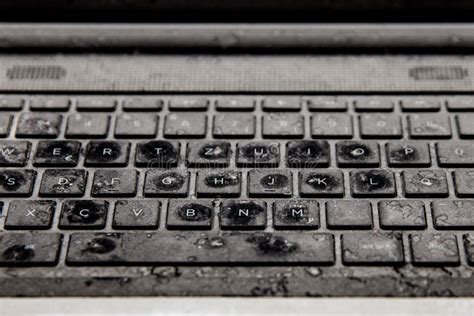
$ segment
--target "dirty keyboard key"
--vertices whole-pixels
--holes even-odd
[[[330,149],[328,141],[308,140],[302,140],[300,141],[291,141],[287,143],[286,148],[287,164],[289,167],[308,168],[317,168],[328,167],[330,162]]]
[[[108,135],[109,123],[110,119],[109,115],[103,114],[92,114],[82,113],[68,116],[67,125],[65,136],[68,138],[104,138]]]
[[[95,171],[93,181],[91,192],[91,195],[97,197],[119,196],[122,197],[132,197],[137,194],[138,172],[135,170],[120,170],[115,169],[111,170],[99,170]]]
[[[59,223],[59,228],[64,229],[101,229],[105,227],[106,220],[109,204],[107,201],[97,200],[70,200],[64,202],[62,208]]]
[[[32,170],[10,170],[4,169],[0,171],[0,196],[24,196],[26,197],[31,195],[33,190],[33,186],[37,173],[36,171]]]
[[[31,201],[25,200],[16,200],[10,202],[7,215],[5,222],[5,229],[28,229],[32,230],[47,229],[51,227],[54,212],[56,206],[56,202],[44,200]]]
[[[313,114],[311,117],[311,134],[312,138],[352,138],[353,134],[353,127],[352,116],[345,114],[324,114]]]
[[[262,121],[262,133],[264,138],[304,138],[304,116],[298,114],[290,113],[275,112],[263,116]]]
[[[85,160],[84,164],[87,166],[94,166],[101,167],[99,166],[116,167],[125,167],[128,163],[130,151],[130,142],[114,141],[90,141],[87,147]]]
[[[302,197],[344,197],[344,180],[343,173],[338,170],[325,170],[323,171],[306,171],[300,172],[299,179],[299,192]]]
[[[394,115],[378,114],[364,114],[359,116],[359,122],[361,137],[364,138],[379,138],[383,139],[392,138],[402,138],[403,134],[402,130],[402,126],[400,117]]]
[[[213,136],[216,138],[253,138],[255,135],[255,124],[256,119],[253,114],[241,113],[222,113],[214,116],[213,123]]]
[[[68,111],[70,107],[70,99],[66,96],[35,96],[30,99],[30,109],[33,111]]]
[[[34,166],[48,166],[69,167],[73,167],[78,164],[79,154],[81,146],[81,143],[76,141],[38,141],[36,153],[34,159]]]
[[[214,215],[214,208],[212,200],[178,200],[174,199],[169,201],[168,207],[166,228],[172,230],[176,230],[180,229],[187,230],[210,230],[212,227]]]
[[[348,105],[346,100],[336,98],[328,97],[315,97],[313,98],[305,98],[306,100],[307,107],[309,111],[318,112],[322,112],[343,111],[347,111]]]
[[[198,197],[239,197],[241,192],[241,172],[230,171],[226,170],[211,172],[210,171],[200,172],[197,173],[196,188],[196,192]]]
[[[24,105],[25,101],[23,97],[19,96],[11,95],[1,95],[0,98],[0,111],[18,111],[22,109]]]
[[[385,170],[365,170],[361,171],[355,171],[350,173],[350,179],[352,195],[355,197],[395,197],[397,192],[396,193],[395,177],[393,172]]]
[[[292,200],[288,201],[278,201],[273,203],[273,225],[275,229],[283,229],[287,230],[294,229],[318,229],[320,224],[319,215],[320,211],[318,202],[313,200]]]
[[[465,113],[461,115],[456,115],[456,121],[459,133],[459,137],[462,139],[470,139],[474,138],[474,114],[467,114]]]
[[[378,167],[380,163],[380,156],[378,144],[374,142],[343,141],[336,144],[336,153],[337,163],[339,167]]]
[[[267,221],[267,206],[266,202],[259,200],[225,200],[221,207],[221,210],[219,215],[220,219],[220,225],[221,229],[238,230],[261,230],[265,229]]]
[[[301,107],[301,99],[298,97],[266,97],[263,101],[262,105],[262,109],[265,111],[300,111]]]
[[[380,224],[381,228],[389,230],[402,229],[410,230],[417,229],[426,229],[426,224],[425,207],[423,201],[413,201],[394,200],[390,201],[380,201],[378,205]]]
[[[164,132],[164,136],[168,138],[204,138],[206,134],[207,128],[207,115],[200,113],[190,113],[176,113],[168,114],[165,119]]]
[[[78,97],[76,101],[76,109],[79,111],[115,111],[117,105],[117,101],[114,97],[90,96],[85,97]]]
[[[411,249],[412,261],[414,265],[425,266],[452,266],[459,265],[460,261],[456,236],[452,234],[424,233],[418,233],[409,235]]]
[[[463,240],[467,261],[470,266],[473,266],[474,264],[474,235],[472,234],[466,234],[464,235],[463,236]]]
[[[456,141],[450,141],[448,142],[440,142],[436,143],[436,147],[439,166],[446,167],[461,167],[474,166],[474,146],[471,142],[463,141],[460,142]]]
[[[361,97],[354,101],[354,107],[356,111],[361,112],[388,112],[393,111],[394,107],[394,103],[392,99],[388,98]]]
[[[272,233],[258,232],[187,232],[186,234],[169,232],[135,233],[76,233],[71,235],[67,257],[67,263],[71,265],[142,265],[157,264],[224,265],[248,264],[255,265],[331,265],[335,263],[334,240],[333,235],[311,233],[303,234],[299,232]]]
[[[331,201],[326,203],[326,219],[328,228],[333,229],[371,229],[373,224],[372,215],[372,207],[370,201],[353,201],[344,200],[340,201]]]
[[[461,229],[474,229],[474,200],[451,200],[449,201],[432,201],[432,208],[433,220],[435,228],[440,230],[442,229],[446,230]]]
[[[405,197],[444,197],[449,195],[448,185],[445,172],[442,170],[430,170],[404,170],[402,173],[403,186],[405,193]]]
[[[20,233],[13,233],[0,233],[0,253],[1,251],[0,262],[0,266],[10,266],[14,267],[25,266],[53,266],[57,264],[59,257],[60,249],[62,241],[62,235],[54,233],[40,233],[36,232]]]
[[[85,192],[85,188],[87,180],[87,171],[78,169],[47,169],[43,174],[40,187],[39,195],[42,196],[67,197],[78,196],[76,197],[83,196]]]
[[[219,111],[253,111],[255,108],[255,99],[251,97],[247,97],[243,96],[245,97],[223,97],[217,100],[216,101],[216,110]]]
[[[427,97],[425,98],[406,98],[401,101],[401,106],[402,110],[407,112],[414,111],[412,112],[424,111],[435,112],[440,110],[441,108],[441,101],[437,98],[431,98]]]
[[[62,116],[58,114],[48,113],[22,113],[17,124],[16,137],[25,138],[55,138],[59,136],[62,119]]]
[[[452,134],[451,133],[451,125],[449,120],[449,116],[438,114],[410,114],[408,118],[409,131],[411,138],[415,139],[430,138],[450,138]]]
[[[249,196],[254,197],[291,197],[293,192],[292,191],[292,174],[290,171],[282,170],[269,171],[259,170],[255,170],[248,173],[248,192]]]
[[[341,236],[342,252],[342,260],[345,265],[402,265],[404,262],[404,257],[402,237],[399,233],[365,232],[356,233],[346,233]]]
[[[245,143],[237,143],[237,152],[236,163],[238,167],[278,167],[280,160],[280,148],[279,143],[275,142],[249,142]]]
[[[466,97],[461,96],[457,97],[452,97],[446,102],[447,108],[450,111],[473,111],[474,109],[474,98],[470,97]]]
[[[135,163],[136,167],[161,168],[167,168],[176,167],[180,159],[180,143],[171,142],[167,141],[149,141],[145,142],[138,143],[136,152]]]
[[[457,170],[453,172],[454,183],[456,194],[459,197],[474,197],[474,170]]]
[[[187,146],[187,151],[186,155],[187,159],[187,165],[190,167],[204,167],[211,168],[222,167],[226,167],[229,165],[232,152],[230,143],[222,141],[200,142],[194,141],[196,142],[189,142]]]
[[[158,196],[181,197],[186,197],[188,193],[189,187],[189,183],[190,173],[181,171],[168,171],[150,170],[146,172],[145,180],[144,195],[148,197],[149,196]]]
[[[386,144],[386,148],[388,164],[391,167],[428,167],[431,165],[431,161],[430,148],[428,143],[418,142],[404,142],[390,142]]]
[[[155,137],[157,133],[158,123],[158,118],[156,115],[148,114],[124,114],[117,116],[116,120],[114,136],[117,138],[151,138]]]
[[[9,135],[12,122],[13,116],[9,114],[4,114],[0,116],[0,137],[6,137]]]
[[[169,103],[169,109],[172,111],[204,111],[208,110],[210,102],[207,98],[195,97],[178,97],[170,100]]]
[[[26,141],[0,141],[0,166],[5,167],[18,167],[25,166],[29,156],[31,145],[31,143]]]
[[[161,111],[164,104],[163,100],[154,96],[140,96],[138,97],[132,97],[124,98],[122,102],[122,107],[123,111],[128,111],[132,112],[134,111],[139,112],[150,111]]]
[[[159,201],[153,200],[120,200],[115,203],[113,222],[112,225],[114,229],[154,229],[158,228],[161,204]]]

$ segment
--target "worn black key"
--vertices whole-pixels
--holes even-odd
[[[459,96],[457,97],[451,97],[447,100],[446,104],[449,111],[473,111],[474,109],[474,98],[470,97]]]
[[[19,170],[4,169],[0,171],[0,196],[31,196],[37,172],[33,170],[27,170],[23,169]]]
[[[454,266],[459,265],[460,261],[456,236],[452,234],[424,233],[419,233],[417,234],[410,234],[409,238],[410,240],[412,261],[413,265],[426,266]]]
[[[148,111],[153,112],[162,110],[164,104],[163,100],[154,96],[140,96],[136,97],[128,97],[122,100],[122,110],[127,111],[133,112],[131,111],[141,112]]]
[[[230,171],[226,170],[216,171],[212,172],[206,171],[197,173],[196,188],[196,192],[198,197],[239,197],[241,193],[241,172]]]
[[[62,208],[59,223],[59,228],[64,229],[101,229],[105,227],[106,220],[109,204],[107,201],[97,200],[70,200],[64,202]]]
[[[391,142],[386,144],[386,149],[388,164],[391,167],[429,167],[431,164],[430,148],[428,143],[408,141],[404,141],[402,142]]]
[[[464,113],[464,114],[456,116],[456,120],[459,133],[459,137],[463,139],[470,139],[474,138],[474,114],[468,114]]]
[[[279,143],[275,142],[250,142],[246,143],[237,143],[237,152],[236,163],[238,167],[278,167],[280,160],[280,150]]]
[[[13,116],[9,114],[4,114],[0,116],[0,137],[6,137],[9,135],[12,123]]]
[[[344,197],[344,180],[343,173],[338,170],[325,170],[323,171],[306,171],[300,172],[299,177],[299,190],[302,197]]]
[[[470,169],[466,169],[468,170],[457,170],[453,172],[455,191],[457,196],[460,197],[474,197],[474,171]]]
[[[330,147],[328,141],[308,140],[303,140],[299,141],[291,141],[287,143],[286,148],[286,152],[287,164],[289,167],[306,168],[317,168],[328,167],[330,163]]]
[[[311,98],[305,98],[308,110],[310,111],[321,112],[343,111],[347,111],[348,105],[347,101],[339,98],[333,97],[313,97]]]
[[[401,235],[398,233],[367,232],[360,232],[356,233],[346,233],[341,236],[342,252],[342,260],[345,265],[402,265],[404,261],[403,243]]]
[[[16,200],[10,202],[7,215],[5,222],[5,229],[28,229],[32,230],[43,229],[48,229],[51,227],[54,211],[57,203],[53,201],[41,200],[34,201],[24,200]]]
[[[153,138],[157,135],[158,122],[158,118],[156,115],[148,114],[130,114],[128,113],[117,116],[116,120],[114,136],[117,138]]]
[[[111,196],[117,196],[132,197],[137,194],[138,172],[135,170],[119,170],[116,169],[112,170],[99,170],[95,171],[93,181],[91,192],[92,196],[102,197]]]
[[[460,167],[467,166],[471,167],[474,166],[474,146],[472,142],[464,141],[450,141],[448,142],[437,142],[436,146],[438,161],[439,166],[446,167]]]
[[[79,169],[49,169],[44,172],[41,182],[39,194],[43,196],[71,197],[75,196],[79,197],[84,195],[87,181],[87,171]]]
[[[257,230],[266,228],[267,218],[267,206],[266,202],[259,200],[225,200],[221,207],[220,218],[220,225],[221,229],[246,230]]]
[[[242,113],[222,113],[214,116],[213,123],[213,136],[216,138],[253,138],[255,134],[255,126],[256,120],[254,114]]]
[[[378,144],[374,142],[352,141],[344,141],[336,143],[336,153],[337,163],[339,167],[375,167],[379,166],[380,162],[380,156]]]
[[[69,115],[67,122],[67,126],[65,136],[68,138],[104,138],[107,136],[109,127],[110,117],[109,115],[97,113],[92,114],[84,113],[79,114]]]
[[[114,229],[154,229],[158,228],[161,204],[159,201],[153,200],[145,200],[118,200],[115,205],[113,221],[112,225]]]
[[[210,102],[209,99],[202,97],[177,97],[169,100],[169,109],[172,111],[206,111],[209,107]]]
[[[391,98],[373,97],[361,97],[354,101],[354,107],[356,111],[361,112],[388,112],[393,111],[394,107],[394,102]]]
[[[81,143],[76,141],[40,141],[38,143],[36,153],[34,159],[34,166],[49,166],[68,167],[72,167],[77,166],[78,162],[81,145]]]
[[[187,113],[176,113],[168,114],[165,119],[164,132],[164,136],[168,138],[204,138],[206,134],[207,128],[207,116],[202,113],[195,113],[189,112]]]
[[[289,113],[275,112],[262,116],[262,133],[264,138],[304,138],[304,116],[299,114]]]
[[[33,111],[68,111],[70,107],[70,99],[66,96],[35,96],[30,99],[30,109]]]
[[[312,138],[352,138],[353,134],[353,129],[352,116],[345,114],[337,114],[313,114],[311,117],[311,134]]]
[[[3,167],[14,167],[14,166],[18,167],[25,166],[29,156],[31,145],[31,143],[26,141],[0,141],[0,166]]]
[[[422,201],[393,200],[391,201],[380,201],[378,205],[380,224],[381,228],[389,230],[404,229],[414,230],[415,229],[426,229],[426,224],[425,207]]]
[[[275,233],[255,232],[190,232],[185,233],[179,232],[131,233],[76,233],[71,236],[67,257],[67,263],[71,265],[148,265],[152,264],[207,265],[234,265],[238,264],[253,265],[331,265],[335,263],[334,238],[329,234],[322,234],[294,232]]]
[[[248,173],[248,192],[249,196],[254,197],[290,197],[292,194],[292,173],[287,170],[273,170],[269,171],[265,170],[255,170]]]
[[[364,170],[360,171],[354,171],[350,173],[350,179],[352,195],[355,197],[395,197],[397,192],[396,193],[395,177],[393,172],[385,170]]]
[[[24,103],[25,103],[25,99],[21,96],[15,95],[1,95],[0,98],[0,111],[18,111],[22,109],[23,109]]]
[[[403,111],[417,111],[415,112],[422,111],[430,111],[436,112],[434,111],[439,111],[441,107],[441,102],[438,98],[434,98],[425,97],[421,98],[406,98],[401,101],[401,107]]]
[[[274,97],[267,97],[263,100],[262,105],[262,109],[265,111],[300,111],[301,107],[301,99],[298,97],[294,97],[284,96],[280,97],[276,96]]]
[[[223,97],[216,100],[216,110],[221,111],[253,111],[255,108],[255,100],[253,97],[241,96],[234,96],[230,97]]]
[[[114,111],[117,106],[117,101],[115,97],[101,96],[86,96],[82,97],[78,97],[76,101],[76,109],[79,111]]]
[[[406,170],[402,172],[403,185],[406,197],[444,197],[449,195],[449,193],[446,176],[445,172],[441,170]]]
[[[370,201],[331,201],[326,203],[326,219],[328,228],[333,229],[371,229],[373,224],[372,215],[372,207]]]
[[[187,159],[187,165],[190,167],[208,167],[206,168],[226,167],[229,165],[232,153],[231,148],[231,144],[227,142],[221,141],[213,141],[211,142],[189,142],[187,145],[187,151],[186,155]]]
[[[127,165],[128,163],[130,151],[130,142],[114,141],[90,141],[87,147],[85,160],[84,164],[87,166],[93,166],[122,167]]]
[[[408,116],[409,131],[411,138],[415,139],[430,138],[450,138],[452,134],[451,133],[451,125],[449,120],[449,116],[441,114],[413,114]]]
[[[466,234],[464,235],[463,236],[463,240],[467,261],[470,266],[473,266],[474,264],[474,235],[470,234]]]
[[[379,114],[364,114],[359,116],[359,120],[360,132],[362,138],[380,138],[384,139],[391,138],[402,138],[403,134],[401,122],[401,118],[395,115]]]
[[[57,264],[62,241],[62,235],[54,233],[40,233],[36,232],[14,233],[10,232],[0,234],[0,266],[7,266],[15,267],[24,266],[53,266]]]
[[[58,114],[48,113],[22,113],[17,124],[16,137],[27,138],[55,138],[59,136],[62,119],[62,116]]]
[[[138,143],[135,158],[135,164],[137,167],[160,168],[170,168],[175,167],[178,165],[180,158],[180,143],[171,142],[167,141],[149,141]]]
[[[273,225],[275,229],[287,229],[285,230],[294,229],[318,229],[320,224],[319,215],[320,211],[318,202],[313,200],[291,200],[287,201],[278,201],[273,203]]]
[[[182,197],[186,197],[188,193],[189,187],[189,180],[190,174],[189,172],[175,171],[168,171],[150,170],[146,172],[145,180],[144,195],[148,197],[149,196],[159,196]]]
[[[212,228],[214,213],[213,200],[178,200],[174,199],[169,201],[166,227],[171,230],[176,229],[206,230],[208,230]]]
[[[474,200],[453,200],[447,201],[441,200],[443,201],[432,201],[432,207],[433,221],[436,229],[452,230],[455,229],[474,229],[474,212],[472,211],[474,208]]]

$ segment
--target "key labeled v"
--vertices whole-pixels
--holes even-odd
[[[135,209],[134,207],[132,210],[134,214],[136,217],[141,216],[139,215],[143,212],[143,208]]]

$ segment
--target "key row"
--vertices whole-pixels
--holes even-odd
[[[403,125],[404,118],[394,114],[364,114],[354,117],[348,114],[335,113],[331,114],[324,113],[314,114],[308,117],[299,114],[278,112],[265,115],[261,118],[261,134],[263,138],[304,138],[306,134],[305,120],[310,119],[310,134],[312,138],[353,138],[355,134],[355,121],[358,121],[360,137],[371,139],[401,138],[405,136]],[[248,113],[223,113],[214,115],[210,123],[207,114],[192,112],[188,113],[171,113],[164,116],[163,138],[205,138],[208,133],[208,125],[212,124],[211,133],[214,138],[253,138],[260,135],[256,116]],[[63,116],[55,113],[33,113],[21,113],[14,136],[21,138],[56,138],[61,136]],[[413,139],[433,138],[435,139],[450,138],[454,135],[449,115],[426,113],[424,114],[411,114],[406,117],[406,125],[408,129],[408,136]],[[111,124],[111,115],[96,113],[80,113],[69,115],[66,120],[65,137],[81,139],[100,138],[107,138]],[[162,133],[159,130],[159,116],[154,114],[135,113],[118,115],[115,119],[114,136],[118,138],[154,138]],[[463,114],[455,117],[460,138],[474,138],[474,128],[471,123],[474,118],[474,114]],[[13,118],[10,113],[0,117],[0,137],[8,137]]]
[[[189,168],[213,168],[230,166],[234,158],[236,167],[277,167],[283,165],[294,168],[326,168],[331,166],[331,147],[329,142],[321,140],[306,140],[290,141],[286,143],[283,164],[280,142],[250,141],[238,142],[235,150],[229,141],[193,141],[186,144],[184,160],[181,155],[181,143],[157,140],[137,142],[133,164],[137,167],[158,168],[168,168],[177,167],[181,162]],[[31,155],[35,167],[73,167],[78,166],[82,144],[77,141],[39,141],[33,156],[31,142],[26,141],[0,141],[0,167],[19,167],[27,165]],[[365,141],[338,141],[335,145],[336,163],[337,167],[379,167],[382,161],[381,148],[377,142]],[[126,167],[129,163],[132,143],[124,141],[91,141],[86,144],[84,165],[95,167]],[[428,167],[432,165],[430,145],[426,142],[412,141],[392,141],[385,144],[385,156],[389,167]],[[441,167],[474,167],[474,143],[466,141],[451,141],[435,143],[436,163]]]
[[[298,173],[298,189],[293,188],[293,173],[288,170],[251,170],[246,175],[247,185],[246,190],[249,197],[268,197],[289,198],[296,194],[302,197],[342,197],[346,196],[343,172],[337,170],[303,171]],[[85,195],[87,180],[89,172],[82,169],[46,169],[43,174],[39,186],[39,196],[56,197],[81,197]],[[449,197],[449,187],[445,171],[432,169],[404,170],[400,175],[403,196],[408,197]],[[394,197],[398,196],[395,172],[378,169],[351,171],[349,175],[350,194],[354,197]],[[139,172],[135,170],[103,169],[94,172],[91,190],[91,195],[97,197],[120,196],[135,197],[139,191]],[[159,170],[150,170],[145,173],[145,178],[142,192],[145,197],[186,197],[195,193],[190,191],[191,173],[187,171],[173,170],[169,171]],[[209,171],[197,172],[196,177],[195,194],[199,197],[240,197],[242,193],[243,176],[240,171]],[[21,170],[2,169],[0,173],[0,196],[8,197],[21,196],[31,196],[35,185],[37,172],[29,169]],[[461,171],[453,172],[456,193],[458,197],[474,197],[474,177],[472,172]]]
[[[210,199],[189,200],[183,199],[170,199],[167,205],[165,228],[169,230],[211,230],[215,223],[216,214],[219,219],[219,228],[223,230],[265,230],[268,226],[267,220],[268,206],[271,210],[273,228],[287,230],[316,230],[322,227],[320,213],[325,210],[326,227],[331,230],[369,230],[375,227],[373,213],[378,211],[379,227],[384,230],[422,230],[427,228],[426,209],[430,210],[434,228],[438,230],[474,230],[473,200],[433,201],[428,208],[424,202],[415,200],[392,200],[375,203],[365,200],[319,202],[315,200],[282,200],[271,203],[261,200],[226,200],[221,203]],[[57,202],[50,200],[15,200],[10,202],[4,226],[8,230],[42,230],[51,228],[54,215],[57,210]],[[158,228],[163,205],[157,200],[119,200],[114,204],[112,227],[117,230],[126,229],[142,229],[153,230]],[[105,229],[110,203],[104,200],[67,200],[62,205],[58,227],[62,229]]]
[[[336,261],[335,236],[328,233],[275,232],[215,232],[190,232],[184,233],[158,232],[148,233],[132,232],[124,233],[73,233],[70,238],[66,256],[67,265],[84,266],[153,265],[161,264],[172,265],[231,265],[240,264],[263,265],[334,265]],[[449,233],[409,233],[406,239],[409,244],[409,253],[404,252],[404,239],[401,233],[395,232],[353,232],[340,235],[341,258],[344,265],[375,266],[399,266],[409,263],[418,266],[457,266],[461,264],[460,252],[464,251],[469,265],[474,265],[474,235],[465,233],[461,239],[464,247],[460,250],[457,236]],[[0,266],[55,266],[58,262],[64,236],[57,233],[35,233],[16,233],[0,234]]]
[[[352,107],[357,111],[363,112],[368,111],[387,112],[392,111],[398,106],[404,111],[440,111],[445,104],[449,111],[474,111],[474,98],[470,96],[440,97],[430,96],[405,96],[401,97],[387,96],[360,96],[356,97],[316,96],[233,96],[208,97],[204,96],[175,96],[171,97],[157,96],[77,96],[73,97],[62,95],[36,95],[32,96],[10,95],[1,95],[0,100],[0,110],[14,111],[23,109],[27,103],[31,111],[67,111],[74,105],[77,111],[96,111],[111,112],[120,107],[125,111],[161,111],[167,104],[169,111],[206,111],[214,105],[217,111],[252,111],[260,106],[265,111],[299,111],[305,106],[311,111],[345,111]]]

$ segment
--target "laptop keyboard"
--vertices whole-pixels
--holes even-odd
[[[474,99],[469,96],[327,96],[185,95],[181,96],[97,95],[2,95],[0,101],[0,195],[2,211],[0,239],[0,266],[204,265],[429,266],[468,266],[474,263],[474,184]]]

